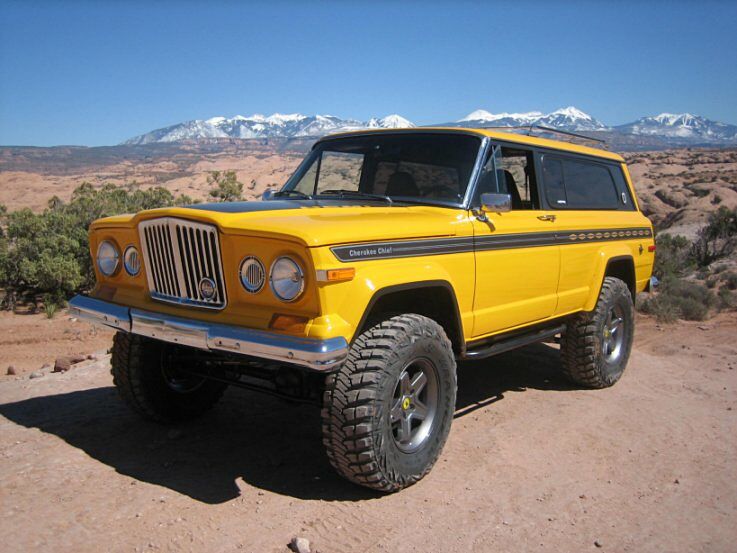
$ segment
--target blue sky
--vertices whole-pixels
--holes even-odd
[[[324,113],[362,119],[396,112],[420,124],[455,120],[480,107],[493,112],[543,110],[574,105],[608,124],[618,124],[661,111],[694,113],[737,124],[737,2],[577,2],[424,3],[344,2],[339,3],[139,2],[17,2],[6,0],[0,3],[0,145],[113,145],[137,134],[190,119],[278,112]]]

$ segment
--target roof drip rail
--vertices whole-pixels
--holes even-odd
[[[603,148],[608,149],[606,140],[592,137],[580,134],[553,128],[540,125],[530,124],[532,125],[516,126],[485,126],[479,128],[488,129],[495,129],[511,131],[512,130],[519,130],[526,131],[527,136],[532,136],[534,131],[542,134],[547,133],[551,133],[559,135],[563,137],[570,137],[586,141],[594,142],[601,145]]]

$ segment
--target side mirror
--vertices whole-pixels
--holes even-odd
[[[266,189],[263,193],[261,199],[263,201],[268,201],[274,198],[274,191],[271,189]]]
[[[484,193],[480,195],[481,211],[487,213],[492,212],[497,213],[510,212],[512,207],[511,194],[491,193]]]

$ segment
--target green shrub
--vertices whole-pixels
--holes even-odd
[[[675,301],[680,314],[680,318],[692,321],[702,321],[707,319],[709,315],[709,308],[699,301],[689,297],[684,297]]]
[[[44,304],[44,310],[46,315],[48,319],[52,319],[56,313],[59,307],[57,304],[53,303],[48,303]]]
[[[737,307],[737,294],[730,290],[726,288],[721,288],[718,292],[719,305],[720,309],[731,309]]]
[[[691,242],[686,238],[680,235],[658,234],[656,238],[656,252],[653,273],[659,280],[664,280],[670,277],[675,277],[685,275],[683,274],[695,266],[690,254]]]
[[[8,214],[7,210],[0,211],[0,286],[4,291],[3,306],[12,309],[17,301],[30,301],[35,303],[41,297],[58,306],[75,293],[90,287],[94,284],[94,274],[89,250],[88,227],[93,220],[106,216],[135,212],[145,209],[190,203],[190,199],[183,196],[176,198],[166,189],[158,188],[143,190],[133,186],[121,187],[106,185],[97,190],[87,182],[74,189],[70,202],[66,203],[56,197],[52,198],[46,210],[37,214],[26,208]]]
[[[708,269],[706,268],[702,268],[697,271],[696,272],[694,276],[699,280],[707,280],[710,274]]]
[[[239,182],[235,171],[213,171],[208,175],[207,180],[208,184],[215,187],[209,194],[213,198],[217,201],[223,202],[236,201],[242,200],[243,184]]]
[[[733,272],[734,271],[730,271],[724,273],[720,275],[720,278],[725,285],[729,290],[733,290],[737,289],[737,273]]]
[[[680,312],[677,306],[667,297],[658,294],[642,302],[640,306],[640,312],[654,316],[658,322],[668,324],[676,322],[680,316]]]
[[[708,318],[710,309],[716,306],[718,298],[705,286],[696,282],[670,277],[662,282],[657,293],[643,302],[640,307],[641,312],[655,316],[658,321],[664,323],[674,322],[678,318],[688,320],[702,321]]]
[[[691,248],[691,254],[698,266],[704,267],[719,259],[731,255],[737,248],[737,208],[731,210],[722,206],[716,211],[712,212],[709,216],[708,223],[700,230]]]

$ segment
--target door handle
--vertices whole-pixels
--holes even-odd
[[[544,214],[546,215],[541,215],[537,217],[539,220],[543,221],[547,221],[554,222],[556,219],[556,215],[552,214]]]

